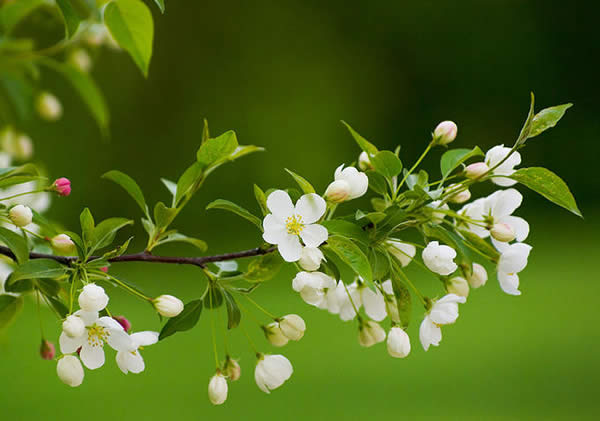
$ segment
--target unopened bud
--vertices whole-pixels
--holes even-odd
[[[129,332],[131,329],[131,324],[127,318],[123,316],[113,316],[113,319],[117,321],[123,328],[126,331],[124,332]]]
[[[65,355],[58,361],[57,366],[57,374],[60,380],[64,383],[72,387],[76,387],[82,384],[84,376],[83,368],[78,358],[72,355]]]
[[[359,168],[363,171],[372,170],[373,168],[369,157],[367,153],[363,151],[359,156],[358,163]]]
[[[32,222],[33,214],[30,208],[26,206],[22,205],[17,205],[10,209],[9,213],[9,217],[11,221],[15,226],[20,227],[24,227],[28,225]]]
[[[407,334],[402,328],[398,327],[393,327],[390,331],[388,335],[387,342],[387,349],[390,356],[397,358],[405,358],[410,352],[411,348],[409,336]]]
[[[8,126],[0,134],[0,144],[2,149],[11,156],[20,161],[25,161],[30,159],[33,154],[33,144],[30,138],[25,134],[16,132],[12,127]]]
[[[36,104],[37,110],[40,116],[44,119],[50,121],[55,121],[59,119],[62,115],[62,106],[57,97],[52,94],[48,92],[43,92],[38,96]]]
[[[184,309],[184,305],[182,301],[175,297],[171,295],[161,295],[153,300],[153,305],[160,315],[171,318],[176,316],[180,314]]]
[[[477,263],[473,263],[471,275],[467,278],[470,286],[473,288],[478,288],[484,285],[487,281],[488,277],[486,269],[481,265]]]
[[[279,326],[282,332],[288,339],[296,341],[300,340],[303,336],[306,329],[306,325],[303,319],[299,316],[295,314],[291,314],[283,317],[279,322]]]
[[[509,225],[505,223],[495,223],[490,230],[490,233],[493,238],[501,242],[509,242],[515,239],[515,232],[513,228]]]
[[[466,279],[458,276],[453,278],[447,283],[446,288],[448,293],[455,294],[459,296],[466,297],[469,295],[469,285]]]
[[[359,344],[365,347],[369,347],[383,341],[386,337],[386,333],[384,329],[377,323],[370,320],[361,324],[359,332]]]
[[[241,376],[241,369],[239,363],[235,360],[231,359],[228,357],[225,367],[225,375],[232,381],[237,381]]]
[[[288,343],[289,339],[288,337],[284,335],[279,325],[280,324],[276,322],[274,322],[262,327],[266,338],[273,346],[280,347],[284,346]]]
[[[52,189],[57,192],[58,195],[62,196],[66,196],[70,195],[71,191],[71,183],[69,179],[64,177],[63,177],[56,179],[52,185]]]
[[[209,398],[212,404],[217,405],[223,404],[226,401],[228,392],[228,387],[226,378],[220,373],[216,373],[211,379],[208,386],[208,392]]]
[[[463,203],[467,201],[471,198],[471,193],[468,188],[465,188],[459,185],[453,184],[446,189],[451,193],[452,193],[448,200],[452,203],[459,204]]]
[[[329,184],[325,192],[324,196],[326,200],[336,203],[340,203],[348,200],[351,194],[351,187],[347,181],[343,180],[336,180]]]
[[[105,273],[108,273],[108,266],[103,266],[105,267],[101,267],[100,270]]]
[[[72,255],[76,254],[76,247],[74,243],[67,234],[59,234],[51,239],[51,244],[54,250],[59,253],[66,255]]]
[[[68,59],[68,63],[79,70],[85,73],[90,72],[92,65],[92,61],[87,51],[83,48],[79,48],[72,51]]]
[[[450,121],[443,121],[437,125],[434,131],[433,137],[435,142],[440,145],[446,145],[452,142],[456,138],[457,134],[457,126],[454,122]]]
[[[91,283],[84,286],[83,289],[78,298],[78,303],[82,310],[90,312],[98,312],[104,309],[108,305],[109,299],[103,288],[93,283]]]
[[[315,247],[303,247],[301,256],[298,262],[302,269],[309,271],[316,271],[320,266],[322,260],[324,260],[324,256],[322,252],[319,248]]]
[[[85,324],[81,318],[77,316],[73,315],[69,315],[63,322],[62,327],[63,331],[68,337],[73,338],[80,337],[84,335],[85,331]]]
[[[55,347],[53,343],[44,339],[43,339],[41,343],[40,350],[40,355],[42,359],[47,360],[53,360],[55,356]]]
[[[482,176],[488,172],[489,168],[487,164],[483,162],[477,162],[479,163],[474,163],[469,165],[466,167],[464,172],[466,177],[470,179],[474,179]]]

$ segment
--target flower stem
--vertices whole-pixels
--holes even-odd
[[[244,297],[260,310],[264,313],[269,317],[275,320],[278,318],[265,309],[257,303],[247,295],[244,295]]]
[[[425,150],[416,162],[408,172],[407,172],[398,186],[397,190],[399,190],[403,185],[410,174],[415,170],[425,157],[434,145],[434,141],[431,141]]]

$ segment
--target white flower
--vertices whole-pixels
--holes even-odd
[[[434,301],[429,312],[429,317],[435,324],[442,325],[451,324],[455,322],[459,315],[458,303],[465,303],[467,298],[450,293],[438,300]]]
[[[451,278],[446,288],[448,292],[460,296],[464,297],[468,297],[469,293],[469,285],[466,279],[459,276]]]
[[[387,315],[385,300],[383,295],[379,289],[375,288],[375,292],[364,283],[359,286],[360,297],[360,301],[364,307],[366,314],[372,319],[376,321],[383,321]]]
[[[505,176],[510,176],[515,172],[514,167],[521,163],[521,156],[519,152],[515,151],[506,161],[492,171],[492,175]],[[502,161],[510,152],[512,148],[505,147],[502,145],[497,145],[488,151],[485,156],[485,163],[490,168],[492,168]],[[516,180],[504,177],[493,177],[492,182],[497,185],[505,187],[511,186],[517,183]]]
[[[414,245],[395,240],[390,239],[385,242],[388,250],[400,263],[402,267],[406,266],[411,262],[414,257],[416,253],[416,248]]]
[[[153,300],[153,304],[158,313],[163,316],[171,318],[175,317],[181,313],[184,309],[184,305],[182,301],[175,297],[171,295],[161,295]]]
[[[427,314],[421,323],[419,331],[419,335],[420,341],[425,351],[428,351],[430,345],[438,346],[442,338],[441,327],[432,321]]]
[[[303,336],[306,329],[306,325],[303,319],[299,316],[295,314],[291,314],[283,317],[279,322],[279,326],[282,332],[288,339],[296,341],[300,340]]]
[[[464,188],[464,187],[458,184],[452,184],[447,187],[445,192],[451,194],[449,198],[449,202],[458,204],[463,203],[467,201],[471,198],[471,194],[468,188]]]
[[[116,321],[110,317],[102,317],[98,318],[98,312],[89,312],[80,310],[73,314],[79,317],[84,321],[86,328],[82,335],[72,338],[63,331],[60,336],[59,341],[61,352],[64,354],[69,354],[74,352],[81,347],[80,356],[81,360],[86,367],[90,369],[96,369],[102,366],[105,361],[104,349],[103,348],[105,342],[109,344],[112,348],[118,351],[130,351],[132,348],[132,341],[121,325]]]
[[[324,256],[322,252],[319,248],[315,247],[303,247],[301,256],[298,263],[304,270],[309,271],[315,271],[319,269],[322,260],[325,260]]]
[[[79,305],[83,311],[88,312],[98,312],[104,309],[107,305],[109,301],[109,297],[106,294],[103,288],[93,283],[91,283],[84,286],[82,291],[78,299]]]
[[[457,265],[453,261],[457,254],[455,250],[448,246],[444,245],[440,245],[438,241],[433,241],[428,243],[427,247],[422,251],[422,257],[425,264],[431,271],[444,276],[452,273],[457,269]]]
[[[324,214],[326,210],[326,201],[316,194],[307,194],[302,196],[294,206],[289,195],[284,190],[276,190],[270,194],[267,200],[267,206],[271,213],[266,216],[263,221],[264,232],[263,237],[266,242],[277,245],[279,252],[285,261],[292,262],[298,261],[302,255],[302,246],[299,239],[300,237],[307,247],[317,247],[327,240],[328,236],[327,229],[321,225],[315,224]]]
[[[85,332],[85,325],[82,319],[75,315],[70,315],[63,321],[62,328],[64,333],[70,338],[74,338],[82,336]]]
[[[387,280],[382,283],[382,288],[384,292],[387,313],[391,320],[395,323],[401,323],[397,301],[394,294],[392,282],[391,280]]]
[[[517,243],[510,245],[501,253],[498,263],[497,270],[498,279],[502,290],[508,294],[513,295],[519,295],[522,293],[518,290],[519,284],[519,276],[516,274],[520,272],[527,266],[528,257],[532,248],[531,246],[524,243]]]
[[[474,179],[482,176],[488,172],[489,171],[489,167],[483,162],[477,162],[479,163],[474,163],[467,166],[464,171],[466,177],[470,179]]]
[[[282,331],[280,326],[278,322],[273,322],[265,326],[263,326],[263,330],[266,338],[273,346],[279,347],[283,347],[288,343],[289,339]]]
[[[335,288],[330,288],[327,292],[325,299],[325,306],[331,314],[339,314],[341,321],[347,321],[352,320],[356,315],[355,306],[357,311],[361,306],[361,299],[358,284],[355,282],[349,285],[345,285],[341,279]]]
[[[387,341],[387,349],[390,356],[397,358],[405,358],[410,353],[411,347],[410,343],[410,339],[406,332],[402,328],[398,327],[393,327],[388,334]]]
[[[344,163],[336,169],[334,176],[335,181],[330,184],[326,190],[325,197],[332,202],[338,203],[360,197],[365,194],[368,188],[368,178],[366,174],[359,171],[353,167],[348,167],[344,169]]]
[[[371,170],[373,169],[369,156],[366,151],[362,151],[359,156],[358,163],[359,168],[363,171]]]
[[[443,205],[441,200],[437,200],[427,204],[427,207],[434,209],[438,209],[447,211],[451,208],[445,203]],[[434,224],[441,224],[446,216],[446,213],[438,211],[439,212],[433,211],[432,214],[432,218],[431,222]]]
[[[76,253],[76,248],[75,244],[68,235],[64,234],[59,234],[51,239],[51,245],[56,252],[67,255],[72,255]]]
[[[50,121],[55,121],[59,119],[62,115],[62,106],[60,102],[56,96],[48,92],[43,92],[38,96],[36,105],[39,115],[44,119]]]
[[[381,342],[385,340],[386,336],[385,330],[377,323],[373,321],[369,320],[361,323],[359,330],[359,344],[364,347],[369,347]]]
[[[307,303],[316,307],[322,308],[326,308],[326,290],[331,289],[336,287],[336,283],[333,278],[321,272],[303,272],[298,272],[293,281],[292,286],[295,291],[299,292],[303,300]]]
[[[521,205],[523,197],[520,192],[515,189],[498,190],[486,198],[484,204],[484,215],[487,216],[488,220],[491,225],[506,225],[513,231],[516,241],[521,242],[525,240],[529,233],[529,225],[525,219],[511,215]],[[497,249],[501,252],[506,249],[508,245],[499,238],[492,237],[492,242]],[[500,230],[502,227],[495,227]],[[499,231],[495,234],[501,234]]]
[[[257,364],[255,371],[255,380],[259,388],[266,393],[270,393],[270,391],[279,387],[292,376],[293,370],[292,366],[289,360],[282,355],[266,355],[261,355]]]
[[[67,385],[72,387],[76,387],[82,384],[84,376],[84,371],[80,362],[78,358],[72,355],[66,355],[59,359],[57,366],[57,374],[60,380]]]
[[[131,346],[127,351],[119,350],[116,356],[116,362],[121,371],[126,374],[130,372],[137,374],[145,370],[145,363],[139,351],[143,347],[152,345],[158,342],[159,336],[159,332],[147,331],[130,334]]]
[[[471,275],[467,278],[470,286],[473,288],[478,288],[484,285],[487,281],[488,277],[486,269],[482,265],[475,263],[473,263]]]
[[[18,227],[24,227],[31,224],[33,218],[33,214],[30,208],[26,206],[22,205],[17,205],[10,209],[9,213],[9,217],[13,224]]]
[[[218,373],[211,378],[208,387],[208,392],[209,398],[212,404],[217,405],[223,404],[226,401],[228,392],[228,386],[226,378],[222,374]]]

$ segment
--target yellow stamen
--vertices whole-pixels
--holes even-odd
[[[297,235],[299,235],[302,230],[304,229],[304,225],[302,221],[302,216],[300,215],[292,215],[286,219],[286,227],[288,234]]]
[[[100,346],[102,347],[110,335],[110,332],[102,326],[94,325],[88,329],[88,344],[93,347]]]

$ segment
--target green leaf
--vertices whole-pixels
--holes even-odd
[[[440,164],[442,177],[444,180],[462,163],[471,158],[475,156],[483,156],[484,154],[478,146],[477,146],[472,149],[454,149],[446,151],[442,156]]]
[[[552,202],[568,210],[578,216],[583,217],[572,194],[567,185],[561,178],[548,169],[540,167],[532,167],[530,168],[523,168],[518,170],[508,178],[515,180],[540,194]]]
[[[193,300],[185,305],[183,311],[177,316],[169,319],[162,329],[159,336],[159,340],[162,340],[178,332],[190,330],[197,324],[201,314],[203,306],[202,300]]]
[[[209,286],[208,292],[204,298],[203,304],[205,308],[214,309],[219,308],[223,303],[223,295],[220,288],[216,286]]]
[[[4,243],[14,254],[16,258],[17,262],[21,264],[26,262],[29,257],[29,251],[28,246],[26,241],[23,237],[8,229],[0,226],[0,242]]]
[[[210,134],[208,122],[206,118],[204,120],[204,124],[202,134],[201,143],[203,143],[210,139]]]
[[[206,251],[208,247],[205,241],[195,238],[187,236],[183,234],[175,232],[169,234],[163,238],[161,238],[157,245],[160,245],[172,242],[182,242],[190,244],[198,248],[202,252]]]
[[[177,208],[171,208],[167,207],[164,203],[158,202],[155,206],[154,211],[154,215],[156,226],[161,229],[168,227],[176,217],[178,212]]]
[[[163,13],[164,15],[165,9],[165,4],[164,0],[154,0],[155,3],[158,7],[162,14]]]
[[[56,278],[66,274],[67,272],[67,267],[51,259],[33,259],[35,260],[30,260],[20,265],[11,273],[6,281],[5,289],[10,292],[14,292],[19,290],[18,282],[20,281],[43,278]]]
[[[308,194],[315,193],[315,190],[311,184],[304,178],[299,175],[288,169],[284,170],[289,173],[294,179],[304,194]]]
[[[55,297],[51,296],[46,296],[46,299],[50,304],[56,311],[60,316],[61,318],[65,318],[69,313],[69,311],[66,305],[59,299]]]
[[[114,0],[109,3],[104,12],[104,22],[115,40],[122,48],[128,52],[146,78],[152,53],[153,34],[154,30],[152,16],[148,7],[140,0]]]
[[[378,150],[377,147],[368,141],[355,131],[349,124],[344,121],[342,122],[347,128],[354,139],[360,148],[368,154],[373,155],[377,154]]]
[[[336,219],[321,222],[320,224],[326,228],[330,234],[336,234],[359,241],[367,246],[369,243],[369,239],[367,234],[360,226],[348,221]]]
[[[241,313],[239,308],[233,296],[229,292],[222,288],[222,293],[225,299],[226,306],[228,317],[228,329],[236,328],[239,324],[241,319]]]
[[[229,211],[234,213],[253,223],[262,231],[262,222],[259,218],[252,214],[248,211],[240,206],[232,202],[222,199],[218,199],[207,205],[206,209],[221,209]]]
[[[80,18],[73,7],[70,0],[56,0],[57,5],[62,14],[65,24],[65,33],[67,39],[73,36],[76,32],[79,26],[80,22]]]
[[[234,131],[230,130],[219,136],[218,137],[206,140],[200,147],[197,153],[197,161],[205,168],[228,158],[235,151],[238,146],[238,143],[236,135]]]
[[[4,34],[10,33],[18,23],[30,14],[37,8],[44,4],[46,0],[20,0],[5,4],[4,4],[0,10],[0,23],[2,26]]]
[[[17,175],[0,180],[0,188],[4,188],[15,185],[27,183],[33,181],[40,181],[45,180],[45,177],[33,176],[24,176],[26,175],[21,176]]]
[[[118,247],[112,250],[107,252],[102,255],[101,259],[106,260],[119,256],[125,253],[127,250],[131,241],[132,241],[133,237],[131,237],[121,245]]]
[[[254,184],[254,195],[263,215],[263,216],[268,214],[269,213],[266,202],[266,196],[264,192],[258,185]]]
[[[498,251],[490,244],[486,240],[482,238],[470,231],[466,230],[459,230],[460,234],[473,246],[482,253],[487,256],[491,258],[492,260],[497,261],[500,255]]]
[[[526,140],[530,137],[532,125],[532,123],[534,116],[534,104],[535,100],[533,92],[531,92],[531,100],[529,112],[526,120],[522,128],[518,138],[515,144],[517,146],[524,144]]]
[[[367,174],[369,181],[369,187],[375,192],[381,195],[385,195],[387,193],[388,185],[384,177],[379,173],[371,170],[364,172]]]
[[[371,267],[367,258],[360,248],[349,239],[338,235],[328,237],[327,243],[327,247],[331,249],[336,255],[367,283],[373,281]]]
[[[373,278],[376,280],[382,281],[388,278],[388,275],[390,271],[390,259],[387,253],[382,252],[373,248],[369,248],[369,260],[373,273]]]
[[[243,277],[248,281],[253,283],[264,282],[274,277],[278,272],[283,264],[283,260],[277,252],[264,255],[252,260],[249,264],[246,272]]]
[[[202,164],[196,162],[186,169],[179,179],[177,183],[176,198],[175,203],[178,204],[180,200],[193,191],[194,187],[202,180],[204,173]]]
[[[11,324],[22,309],[24,301],[23,297],[21,296],[16,297],[11,295],[0,295],[0,329],[4,328]]]
[[[173,197],[174,199],[176,196],[177,188],[177,184],[167,179],[163,178],[160,178],[161,181],[169,191]]]
[[[146,216],[149,212],[142,191],[136,182],[131,177],[124,173],[116,170],[112,170],[102,175],[102,178],[110,180],[114,182],[120,186],[134,199]]]
[[[229,155],[228,160],[232,161],[249,154],[257,152],[261,152],[265,150],[263,147],[261,147],[253,145],[239,145],[234,152]]]
[[[537,136],[546,130],[555,126],[564,115],[567,109],[568,109],[574,104],[568,103],[543,109],[533,117],[530,132],[528,136],[530,138]]]
[[[84,244],[88,247],[90,247],[94,236],[94,232],[95,224],[93,217],[89,209],[85,208],[80,215],[80,223],[82,231],[82,237]]]
[[[405,284],[394,278],[392,278],[392,283],[394,295],[396,299],[396,302],[401,323],[403,328],[406,329],[409,325],[411,313],[412,302],[410,293]]]
[[[93,241],[89,249],[89,254],[92,254],[96,250],[101,249],[108,246],[112,243],[117,232],[125,226],[133,224],[133,221],[125,218],[110,218],[101,222],[95,227],[93,235]]]
[[[381,151],[370,157],[370,161],[374,169],[380,174],[385,177],[389,179],[396,176],[401,173],[403,167],[402,163],[398,157],[393,153],[389,151]]]

